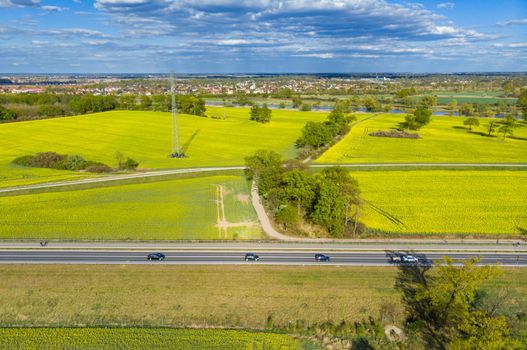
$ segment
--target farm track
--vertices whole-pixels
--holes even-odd
[[[126,174],[114,175],[76,180],[63,181],[17,186],[0,188],[0,193],[7,193],[21,191],[59,187],[98,183],[135,179],[159,177],[171,175],[216,172],[238,170],[244,170],[246,166],[225,166],[223,167],[211,167],[189,168],[139,172],[131,174]],[[521,163],[361,163],[359,164],[310,164],[310,168],[321,168],[339,166],[349,168],[445,168],[523,168],[527,169],[527,164]]]

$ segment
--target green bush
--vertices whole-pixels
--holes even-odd
[[[0,106],[0,120],[13,120],[17,118],[17,114],[14,112],[2,106]]]
[[[134,160],[130,158],[127,158],[125,162],[122,164],[122,168],[128,170],[134,170],[138,167],[139,163]]]
[[[84,158],[78,155],[69,155],[67,157],[62,164],[63,169],[75,171],[76,170],[80,170],[85,169],[88,163]]]
[[[14,164],[22,166],[27,166],[27,167],[31,166],[31,161],[33,160],[34,156],[30,155],[25,155],[27,156],[23,156],[15,158],[12,162]]]
[[[53,152],[42,152],[35,155],[28,155],[19,157],[13,160],[13,164],[30,167],[45,168],[49,168],[61,170],[68,170],[73,171],[84,170],[97,173],[106,173],[111,172],[114,170],[104,163],[89,161],[85,160],[81,155],[63,155]],[[138,163],[129,158],[124,164],[133,168],[137,167]]]

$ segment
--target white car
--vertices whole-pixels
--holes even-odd
[[[395,255],[391,257],[391,262],[394,263],[417,263],[419,262],[418,258],[415,257],[411,255]]]
[[[403,255],[401,258],[402,262],[409,263],[418,263],[419,261],[417,257],[410,255]]]

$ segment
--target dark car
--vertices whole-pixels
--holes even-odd
[[[246,254],[245,255],[245,261],[259,261],[260,257],[257,255],[253,253],[248,253]]]
[[[318,261],[330,261],[330,257],[326,255],[322,254],[315,254],[315,260]]]
[[[147,259],[150,260],[163,260],[165,259],[165,255],[162,253],[156,252],[158,253],[151,253],[147,255]]]

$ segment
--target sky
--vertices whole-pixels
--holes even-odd
[[[405,1],[371,0],[87,0],[0,0],[0,73],[263,73],[446,72],[527,71],[527,0]]]

